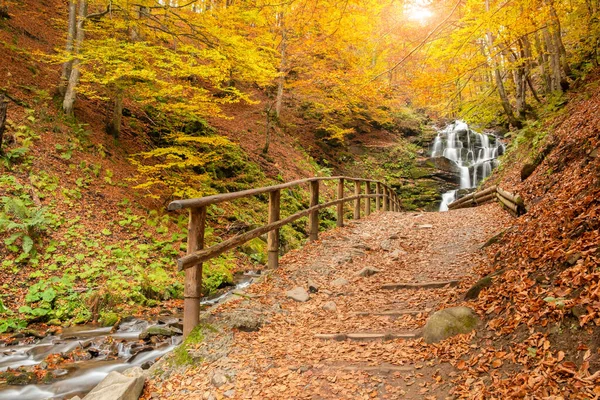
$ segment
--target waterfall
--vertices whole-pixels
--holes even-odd
[[[504,153],[505,147],[499,138],[494,135],[476,132],[470,129],[464,121],[455,121],[439,131],[432,145],[432,158],[444,157],[456,164],[460,179],[460,189],[475,188],[481,181],[489,176],[498,163],[496,158]],[[457,190],[452,190],[442,195],[442,200],[439,211],[447,211],[450,203],[456,200]]]

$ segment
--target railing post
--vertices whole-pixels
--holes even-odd
[[[268,232],[267,237],[268,268],[273,269],[278,268],[279,248],[279,229]],[[280,190],[276,190],[269,193],[269,206],[268,223],[270,224],[280,220],[280,197],[281,193]]]
[[[371,199],[368,197],[367,196],[365,203],[365,216],[369,216],[371,212]],[[366,184],[365,188],[365,193],[366,195],[370,195],[371,193],[371,182],[368,181],[364,183]]]
[[[356,220],[360,219],[360,204],[361,206],[360,198],[356,198],[354,202],[354,219]],[[361,182],[359,181],[355,181],[355,196],[359,196],[361,193]]]
[[[342,202],[338,204],[337,205],[337,226],[339,227],[343,227],[344,225],[343,221],[344,207],[344,203]],[[344,178],[340,178],[338,182],[337,194],[337,198],[340,200],[344,198]]]
[[[376,192],[377,196],[375,201],[375,205],[376,211],[380,211],[381,207],[381,198],[379,197],[382,193],[381,192],[381,183],[377,182],[376,185]]]
[[[185,269],[184,298],[184,319],[183,334],[186,338],[192,330],[198,325],[199,321],[200,304],[202,280],[202,264]],[[199,250],[204,248],[204,240],[206,213],[206,207],[190,208],[189,213],[188,235],[187,242],[187,255]]]
[[[309,214],[309,241],[314,241],[318,239],[319,223],[319,214],[318,210]],[[319,180],[310,181],[310,207],[313,207],[319,205]]]
[[[387,187],[384,186],[383,189],[383,211],[389,211],[389,202],[388,191]]]

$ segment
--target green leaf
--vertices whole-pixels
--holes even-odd
[[[49,302],[50,302],[56,298],[56,291],[52,288],[48,288],[43,292],[41,296],[42,300]]]
[[[33,239],[30,236],[26,235],[24,236],[23,237],[23,241],[22,246],[24,253],[28,254],[32,251],[34,242],[33,243]]]
[[[4,240],[5,245],[9,246],[13,244],[16,240],[24,234],[23,232],[16,232],[9,237]]]
[[[33,311],[31,307],[27,306],[22,306],[17,310],[21,313],[26,314],[31,314],[32,312]]]
[[[113,233],[108,229],[106,228],[102,230],[101,233],[106,236],[109,236]]]
[[[5,313],[10,310],[8,308],[7,309],[0,298],[0,313]]]

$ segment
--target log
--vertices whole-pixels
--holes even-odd
[[[515,214],[518,215],[518,206],[511,201],[512,200],[507,199],[500,194],[498,191],[497,196],[498,200],[505,206]]]
[[[497,186],[495,185],[493,186],[488,188],[484,190],[476,192],[474,195],[474,199],[476,200],[479,198],[487,196],[496,192],[497,190]]]
[[[361,187],[361,183],[360,181],[356,181],[354,182],[355,186],[355,196],[353,197],[357,198],[354,201],[354,219],[357,220],[361,218],[360,215],[360,199]]]
[[[492,193],[490,193],[487,195],[476,199],[475,202],[477,205],[481,205],[490,201],[494,200],[496,197],[496,193],[494,192]]]
[[[274,269],[278,268],[279,254],[279,228],[268,232],[267,240],[268,266],[270,269]],[[276,222],[280,219],[280,189],[270,193],[269,202],[269,212],[268,221],[270,225]]]
[[[317,209],[309,214],[309,240],[310,242],[318,240],[319,220],[319,213]],[[318,205],[319,201],[319,180],[315,180],[310,182],[310,208],[313,208]]]
[[[502,189],[501,188],[497,188],[497,192],[506,199],[518,206],[524,206],[524,203],[521,197],[518,195],[513,194]]]
[[[343,227],[344,225],[343,219],[344,217],[344,204],[342,201],[341,203],[337,204],[337,221],[336,225],[339,227]],[[340,178],[338,182],[337,198],[339,199],[343,199],[344,197],[344,178]]]
[[[202,280],[202,263],[199,261],[191,264],[185,272],[184,293],[184,317],[183,336],[187,337],[189,334],[199,322],[200,304]],[[189,210],[188,236],[187,243],[187,253],[190,255],[204,248],[204,241],[206,214],[206,206],[201,208]]]
[[[353,196],[321,204],[316,206],[299,212],[279,221],[266,225],[233,237],[209,248],[201,250],[185,256],[177,260],[179,270],[187,269],[199,263],[206,261],[257,237],[261,236],[273,230],[278,229],[307,215],[314,211],[333,206],[343,202],[356,200],[358,198],[366,198],[368,195],[362,195],[358,196]],[[369,195],[373,199],[376,195]]]
[[[458,280],[450,280],[448,281],[427,282],[417,283],[390,283],[382,285],[381,288],[390,290],[395,289],[426,289],[443,288],[447,286],[452,287],[456,286],[461,282]]]

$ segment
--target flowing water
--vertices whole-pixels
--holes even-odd
[[[475,188],[484,179],[490,175],[492,171],[498,164],[497,158],[504,153],[505,147],[501,140],[497,136],[475,132],[463,121],[456,121],[438,132],[432,147],[432,158],[445,157],[456,164],[460,174],[459,189]],[[457,190],[452,190],[443,194],[439,211],[447,211],[449,204],[456,200]]]
[[[120,371],[136,366],[147,368],[158,359],[170,351],[182,341],[181,334],[168,337],[154,337],[144,341],[139,339],[141,333],[153,326],[163,326],[178,331],[181,327],[181,320],[177,315],[162,316],[153,321],[127,317],[117,328],[87,325],[65,328],[60,335],[51,335],[31,342],[30,338],[23,338],[21,342],[9,345],[0,342],[0,374],[12,370],[26,371],[48,364],[49,356],[56,354],[75,357],[74,361],[61,364],[56,368],[52,366],[44,367],[53,378],[51,383],[28,384],[24,386],[0,384],[0,400],[17,400],[68,399],[78,394],[82,397],[94,387],[112,371]],[[253,273],[235,276],[236,285],[220,295],[201,301],[203,305],[209,306],[218,303],[231,294],[233,290],[245,288],[251,284]]]

